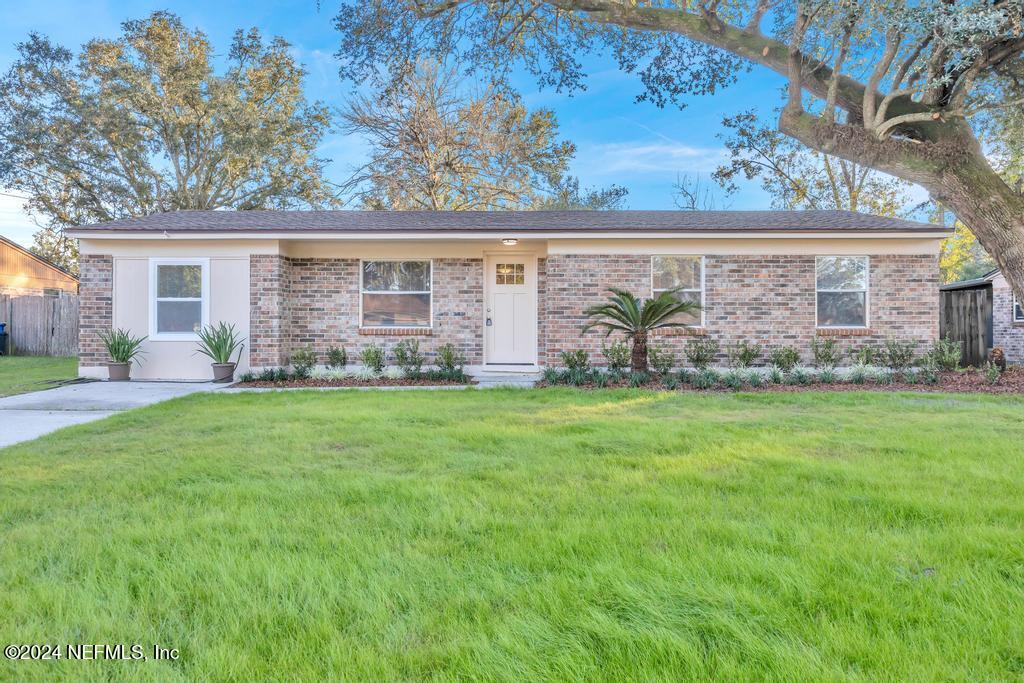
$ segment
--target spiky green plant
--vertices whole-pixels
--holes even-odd
[[[232,355],[237,351],[236,362],[244,347],[244,338],[237,333],[234,325],[220,322],[215,325],[211,324],[204,327],[197,333],[199,340],[199,346],[196,352],[208,356],[213,363],[221,364],[230,363]]]
[[[700,308],[699,304],[677,298],[678,290],[668,290],[653,298],[640,299],[624,289],[610,288],[612,295],[605,303],[588,308],[583,313],[592,320],[582,328],[584,334],[595,328],[605,328],[607,336],[616,331],[623,332],[632,343],[631,370],[635,373],[646,372],[648,368],[648,340],[650,332],[657,329],[675,327],[688,327],[687,323],[676,320],[677,316],[696,313]]]
[[[129,363],[145,354],[141,348],[142,343],[146,340],[148,336],[135,337],[126,329],[115,329],[110,331],[100,331],[99,335],[114,363]]]

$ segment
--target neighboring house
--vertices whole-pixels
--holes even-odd
[[[954,303],[963,298],[965,294],[973,292],[978,295],[961,305],[976,308],[973,314],[982,321],[976,335],[984,337],[978,340],[980,363],[993,347],[1001,347],[1008,362],[1024,364],[1024,309],[999,269],[994,269],[979,278],[947,284],[941,287],[944,311],[943,315],[950,320],[943,320],[944,333],[949,332],[953,338],[959,341],[969,341],[960,337],[976,334],[970,325],[955,324],[949,311],[954,310]]]
[[[664,289],[682,287],[683,295],[704,304],[693,329],[663,331],[655,340],[681,353],[689,335],[709,335],[722,343],[721,361],[729,345],[744,339],[770,347],[795,344],[808,361],[814,335],[838,336],[843,347],[878,344],[891,337],[927,343],[938,337],[939,242],[950,230],[933,225],[840,211],[370,212],[183,211],[83,227],[68,232],[80,239],[81,301],[80,373],[104,377],[107,358],[97,333],[116,326],[147,337],[144,362],[132,374],[140,378],[209,378],[208,358],[195,354],[195,331],[209,322],[232,322],[247,339],[240,368],[284,365],[294,350],[311,346],[322,360],[328,347],[344,346],[352,359],[368,343],[392,346],[403,338],[417,337],[430,362],[438,345],[452,342],[465,354],[471,366],[509,370],[559,364],[560,351],[583,348],[600,364],[603,336],[596,332],[581,337],[585,309],[604,300],[608,287],[621,287],[646,297]]]
[[[31,252],[12,241],[0,236],[0,293],[15,296],[47,294],[57,295],[63,292],[74,294],[78,292],[78,279],[60,267],[46,259]]]

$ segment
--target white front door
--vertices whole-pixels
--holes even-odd
[[[485,363],[490,364],[535,364],[537,357],[537,260],[534,255],[520,254],[488,255],[485,261]]]

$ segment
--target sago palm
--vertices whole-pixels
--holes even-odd
[[[677,298],[678,290],[663,291],[659,296],[641,300],[628,291],[611,287],[608,291],[612,294],[605,303],[588,308],[583,313],[592,320],[582,329],[584,333],[596,328],[604,328],[607,336],[616,331],[623,332],[632,342],[631,369],[635,372],[645,372],[648,366],[648,337],[650,332],[656,329],[675,327],[687,327],[687,323],[677,320],[678,316],[695,313],[700,310],[700,305],[690,301],[682,301]]]

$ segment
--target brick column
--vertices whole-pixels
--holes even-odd
[[[255,255],[250,255],[250,365],[254,367],[267,367],[283,365],[286,360],[285,328],[288,316],[288,263],[285,257],[277,255]]]
[[[99,334],[102,331],[109,331],[113,325],[112,308],[113,258],[109,255],[93,255],[88,254],[80,256],[79,323],[79,368],[96,367],[102,366],[110,360]]]

